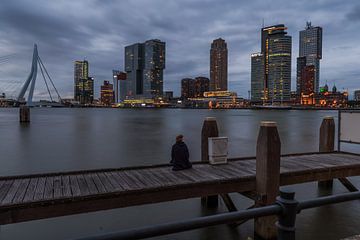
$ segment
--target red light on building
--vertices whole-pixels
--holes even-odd
[[[127,74],[124,72],[120,72],[117,76],[117,80],[126,80],[127,78]]]

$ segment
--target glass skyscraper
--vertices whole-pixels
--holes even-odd
[[[264,99],[264,87],[265,89],[264,80],[264,58],[262,53],[253,53],[251,56],[251,101],[261,103]]]
[[[261,29],[261,53],[252,54],[251,59],[252,63],[251,80],[252,100],[257,101],[261,100],[265,103],[281,103],[290,101],[291,81],[291,49],[292,40],[291,36],[287,35],[286,28],[283,24],[276,25],[265,27]]]
[[[322,59],[322,27],[315,27],[311,25],[311,22],[307,22],[305,30],[300,31],[299,36],[299,53],[297,75],[297,93],[300,94],[302,93],[300,91],[302,82],[301,75],[302,70],[305,66],[309,66],[313,65],[315,70],[314,86],[314,90],[317,94],[319,92],[320,72],[320,59]]]
[[[138,43],[125,47],[125,70],[127,74],[126,87],[126,96],[129,98],[150,98],[155,99],[163,96],[163,71],[165,68],[165,42],[155,39],[153,40],[149,40],[144,43]]]
[[[84,79],[87,80],[89,76],[88,72],[89,68],[89,64],[88,61],[84,60],[85,61],[75,61],[74,66],[74,100],[76,101],[80,101],[80,98],[82,94],[83,82]]]

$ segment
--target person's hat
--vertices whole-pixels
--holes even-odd
[[[176,137],[176,141],[182,140],[183,139],[183,135],[179,134],[181,135],[177,135]]]

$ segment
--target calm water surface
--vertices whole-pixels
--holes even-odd
[[[176,135],[182,133],[189,148],[192,162],[200,159],[200,136],[203,119],[208,116],[217,117],[220,135],[229,137],[229,155],[233,157],[238,156],[255,156],[255,146],[260,120],[272,120],[277,122],[282,144],[282,153],[309,152],[318,150],[318,133],[322,118],[329,115],[337,117],[337,111],[273,111],[227,110],[143,109],[58,109],[39,108],[31,110],[31,124],[22,126],[18,122],[18,109],[0,109],[0,176],[35,173],[144,165],[149,165],[168,162],[170,149]],[[201,207],[199,199],[184,200],[63,217],[2,226],[0,230],[1,239],[67,239],[110,232],[128,228],[213,214],[227,211],[222,201],[217,210],[208,210]],[[358,201],[303,211],[298,217],[297,226],[297,239],[338,239],[360,233],[360,206]],[[235,229],[224,226],[214,227],[156,238],[157,239],[246,239],[252,234],[254,222],[250,221]],[[298,199],[307,199],[331,193],[319,191],[315,182],[293,186]],[[239,210],[251,206],[252,202],[236,194],[232,194]],[[335,182],[333,193],[347,192],[342,186]],[[355,185],[360,186],[360,178],[353,178]]]

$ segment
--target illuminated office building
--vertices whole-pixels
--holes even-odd
[[[115,99],[114,94],[113,84],[109,84],[111,83],[108,81],[104,81],[104,83],[101,87],[100,94],[100,100],[103,105],[109,105],[113,104]]]
[[[88,61],[84,60],[85,61],[75,61],[74,66],[74,100],[79,102],[82,95],[82,91],[83,87],[84,79],[87,80],[89,76],[88,71],[89,73],[89,65]]]
[[[195,80],[191,78],[185,78],[181,80],[181,98],[183,99],[194,98],[195,96]]]
[[[210,54],[210,90],[213,91],[226,91],[228,88],[228,55],[227,44],[224,39],[219,38],[214,40],[211,45]]]
[[[255,53],[251,55],[251,101],[255,103],[261,103],[264,99],[264,91],[265,87],[264,80],[264,58],[262,53]]]
[[[314,92],[317,93],[319,92],[320,74],[320,59],[322,59],[322,27],[315,27],[311,25],[311,22],[307,22],[305,30],[299,31],[299,56],[297,66],[297,92],[300,96],[301,83],[304,81],[301,78],[302,67],[303,68],[306,66],[314,66],[314,71],[315,75],[314,82]]]
[[[165,42],[155,39],[153,40],[149,40],[144,43],[138,43],[125,47],[125,70],[127,74],[126,87],[127,90],[126,97],[131,98],[150,98],[155,99],[163,96],[163,71],[165,68]]]
[[[79,100],[80,104],[90,104],[93,102],[94,98],[94,78],[90,77],[86,78],[88,79],[80,79],[79,90]]]
[[[261,47],[264,60],[264,101],[272,103],[281,103],[290,101],[291,81],[291,60],[292,40],[291,36],[287,35],[286,28],[282,23],[278,25],[270,26],[262,28],[261,41],[262,46]]]

